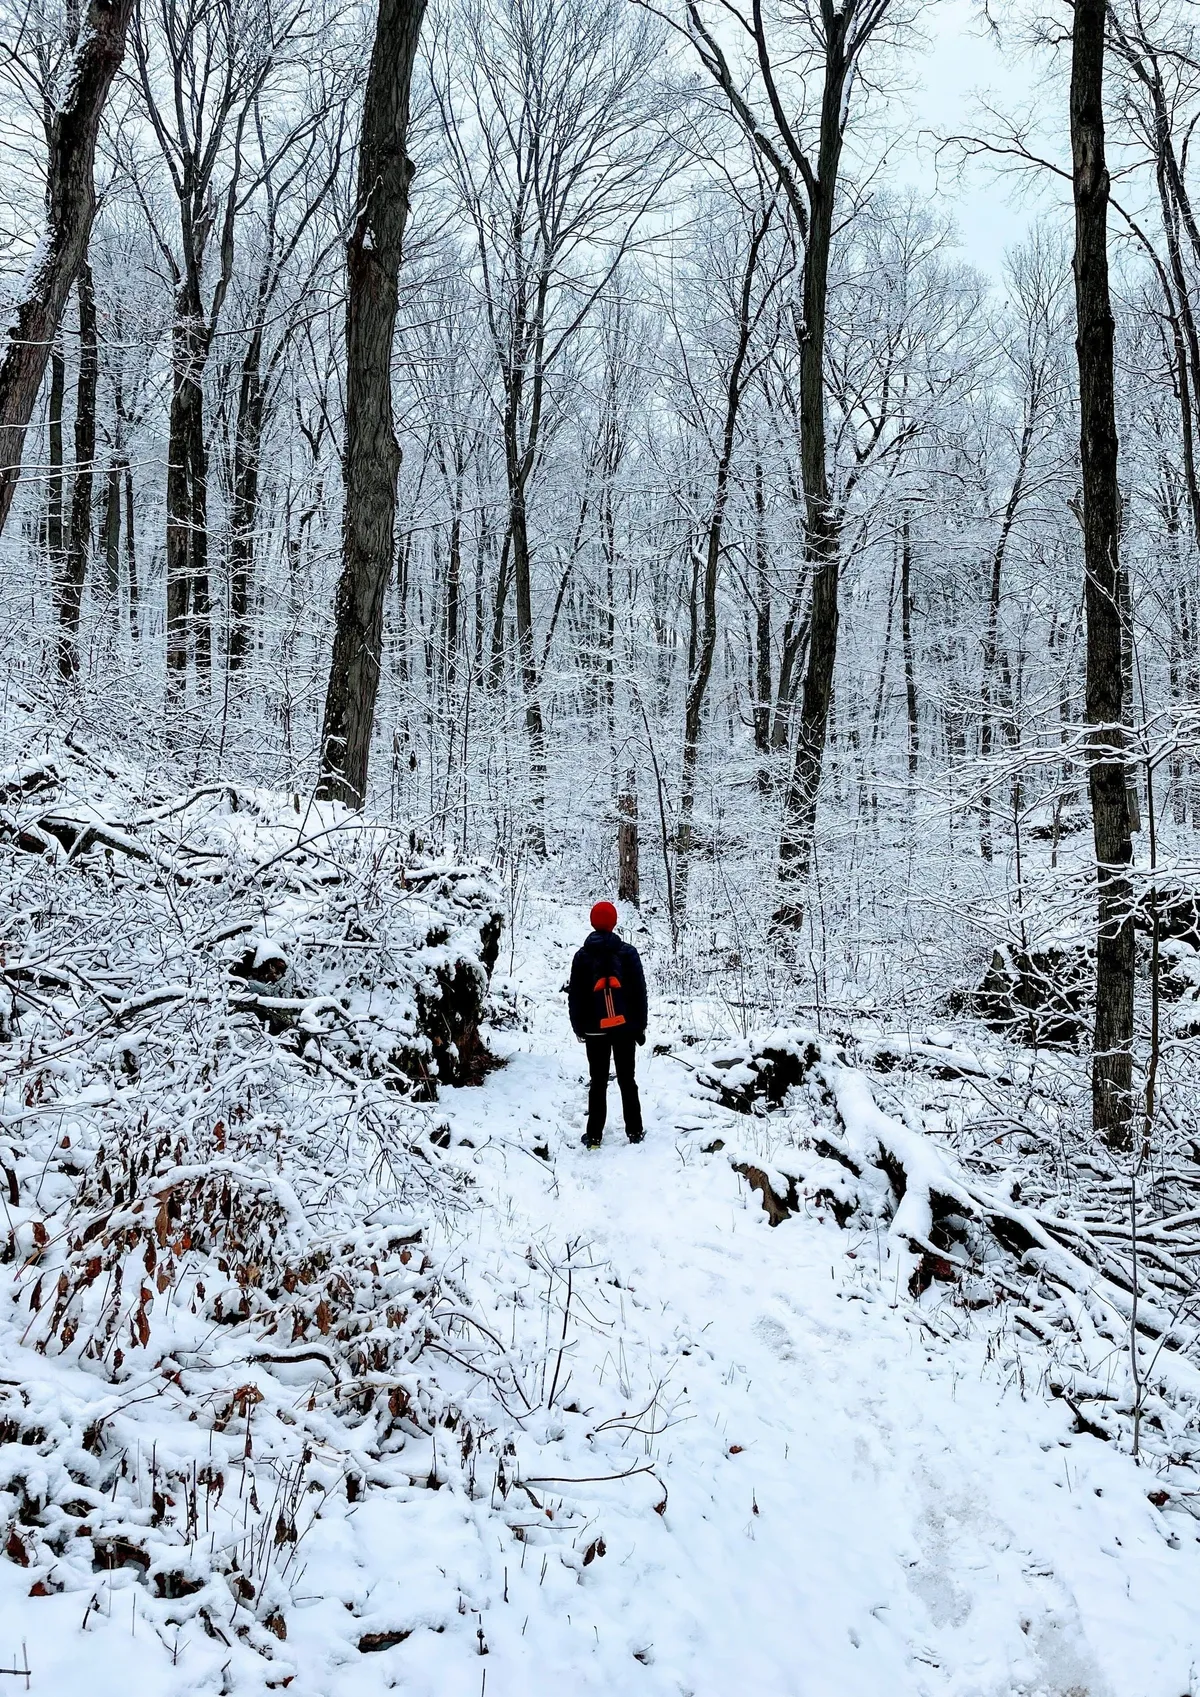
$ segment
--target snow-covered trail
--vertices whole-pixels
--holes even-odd
[[[477,1178],[499,1236],[561,1256],[574,1240],[616,1281],[619,1319],[573,1349],[573,1395],[586,1404],[589,1375],[627,1373],[630,1391],[661,1381],[672,1424],[630,1462],[651,1460],[668,1496],[664,1514],[648,1512],[647,1478],[561,1487],[593,1511],[607,1551],[564,1590],[507,1572],[509,1603],[487,1609],[487,1697],[570,1691],[772,1697],[1189,1697],[1200,1688],[1200,1631],[1195,1610],[1200,1544],[1146,1502],[1154,1481],[1100,1441],[1072,1435],[1069,1412],[989,1365],[986,1322],[955,1338],[953,1314],[922,1316],[890,1299],[875,1270],[847,1258],[847,1237],[830,1222],[799,1216],[773,1231],[722,1155],[703,1148],[728,1130],[731,1116],[688,1095],[686,1069],[667,1055],[641,1063],[647,1143],[625,1144],[614,1085],[603,1149],[581,1150],[585,1071],[559,995],[572,940],[551,913],[519,975],[535,1001],[531,1031],[512,1041],[510,1063],[480,1090],[450,1093],[446,1106],[455,1134],[478,1145]]]

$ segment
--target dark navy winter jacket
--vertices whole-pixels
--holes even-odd
[[[594,987],[599,977],[614,976],[620,980],[624,998],[626,1025],[623,1029],[635,1036],[644,1035],[648,1017],[647,994],[643,967],[636,947],[612,933],[593,931],[574,956],[569,984],[569,1009],[571,1024],[577,1037],[600,1035]]]

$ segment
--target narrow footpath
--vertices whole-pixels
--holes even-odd
[[[496,1241],[601,1269],[609,1307],[571,1334],[571,1394],[586,1406],[590,1387],[623,1373],[633,1406],[648,1391],[654,1407],[630,1438],[630,1460],[653,1468],[626,1481],[579,1485],[606,1549],[564,1592],[488,1610],[487,1697],[550,1697],[558,1692],[750,1697],[1191,1697],[1200,1690],[1200,1545],[1146,1502],[1154,1482],[1109,1445],[1072,1433],[1070,1412],[1024,1378],[1017,1345],[998,1317],[891,1301],[874,1251],[814,1212],[773,1230],[714,1142],[732,1137],[730,1114],[692,1095],[686,1065],[641,1051],[647,1142],[625,1144],[614,1084],[603,1148],[583,1151],[584,1055],[572,1039],[561,993],[579,920],[545,903],[513,974],[531,1002],[530,1030],[506,1037],[510,1061],[479,1090],[448,1093],[446,1108],[455,1139],[475,1145],[475,1176]],[[667,1497],[663,1513],[646,1512],[658,1481]]]

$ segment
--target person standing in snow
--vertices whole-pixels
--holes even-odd
[[[586,1045],[590,1077],[587,1125],[582,1141],[586,1148],[599,1147],[606,1121],[609,1062],[613,1061],[620,1090],[625,1130],[629,1143],[641,1142],[644,1134],[635,1070],[636,1046],[645,1043],[648,1012],[645,976],[637,948],[615,935],[619,915],[612,902],[599,901],[590,909],[591,933],[574,956],[569,984],[569,1014],[575,1036]]]

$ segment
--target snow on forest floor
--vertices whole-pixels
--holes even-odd
[[[736,1138],[740,1117],[695,1094],[691,1070],[673,1055],[640,1051],[647,1142],[626,1145],[614,1085],[604,1147],[583,1151],[584,1065],[560,994],[584,918],[550,900],[532,901],[510,979],[528,1017],[493,1041],[508,1063],[480,1087],[444,1090],[436,1109],[448,1161],[471,1181],[471,1206],[442,1217],[429,1253],[460,1276],[497,1341],[528,1368],[528,1410],[496,1387],[512,1418],[489,1453],[440,1429],[419,1465],[409,1449],[368,1465],[370,1488],[358,1502],[332,1489],[303,1529],[285,1639],[273,1661],[237,1660],[193,1620],[173,1637],[145,1615],[140,1576],[123,1567],[102,1576],[90,1603],[77,1590],[29,1601],[29,1572],[0,1562],[0,1665],[32,1667],[31,1689],[56,1697],[160,1697],[287,1688],[296,1697],[557,1697],[557,1693],[685,1697],[1195,1697],[1200,1691],[1200,1543],[1187,1516],[1162,1516],[1147,1500],[1154,1479],[1115,1446],[1074,1432],[1067,1408],[1024,1383],[1010,1327],[985,1314],[954,1336],[933,1299],[896,1301],[871,1235],[850,1236],[817,1210],[802,1211],[775,1229],[715,1143]]]
[[[507,1606],[496,1566],[484,1583],[490,1697],[557,1690],[791,1697],[953,1693],[955,1697],[1184,1697],[1200,1690],[1200,1540],[1176,1536],[1147,1501],[1147,1480],[1126,1454],[1071,1429],[1068,1413],[994,1368],[988,1331],[948,1342],[914,1303],[894,1306],[864,1247],[853,1262],[834,1222],[803,1213],[774,1230],[720,1152],[704,1153],[738,1118],[689,1092],[687,1070],[672,1056],[640,1052],[648,1141],[629,1147],[616,1116],[600,1152],[581,1150],[585,1069],[559,994],[583,921],[547,903],[513,975],[532,1003],[531,1031],[507,1042],[510,1063],[480,1091],[449,1092],[443,1100],[455,1137],[474,1140],[477,1181],[492,1205],[473,1227],[564,1264],[569,1242],[602,1282],[573,1350],[571,1394],[586,1405],[594,1378],[626,1375],[631,1409],[655,1396],[656,1438],[629,1437],[630,1465],[651,1461],[668,1499],[660,1518],[628,1481],[577,1487],[607,1551],[581,1578],[548,1598],[529,1567],[510,1578]],[[467,1671],[410,1689],[474,1694]]]

